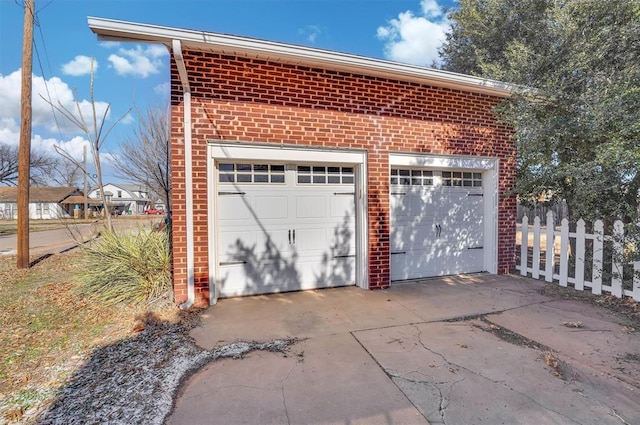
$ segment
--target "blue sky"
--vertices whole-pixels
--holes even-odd
[[[252,37],[428,66],[437,60],[437,50],[448,27],[445,10],[455,6],[455,0],[227,0],[35,0],[37,15],[34,33],[35,43],[33,69],[33,118],[32,145],[34,149],[53,151],[55,144],[80,159],[85,138],[60,117],[54,118],[52,109],[40,96],[49,97],[56,103],[75,108],[72,95],[76,89],[83,111],[88,105],[90,79],[89,72],[92,57],[95,70],[94,96],[99,110],[111,104],[107,126],[126,113],[135,104],[138,108],[161,107],[168,103],[169,57],[165,47],[132,43],[100,43],[87,26],[87,16],[114,19]],[[18,144],[20,115],[20,73],[22,52],[23,11],[22,0],[0,0],[0,143]],[[119,122],[105,143],[103,160],[108,181],[117,181],[109,166],[109,161],[117,159],[119,142],[131,136],[136,124],[135,114],[130,114]]]

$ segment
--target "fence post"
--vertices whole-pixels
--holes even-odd
[[[601,220],[597,220],[594,224],[593,254],[592,290],[592,293],[598,295],[602,294],[602,284],[603,262],[604,240],[604,225]]]
[[[520,272],[522,276],[527,276],[528,252],[528,217],[524,216],[522,220],[521,233],[521,267]]]
[[[575,289],[582,290],[584,289],[584,282],[585,260],[585,221],[581,219],[577,221],[576,238],[575,267],[574,277],[575,275],[575,283],[574,285]]]
[[[568,219],[564,218],[561,223],[560,256],[560,273],[559,282],[560,286],[566,287],[568,282],[568,258],[569,236],[569,223]]]
[[[640,261],[635,261],[634,264],[633,286],[633,292],[632,296],[636,301],[640,301]]]
[[[534,219],[533,234],[533,250],[532,273],[532,277],[535,279],[539,279],[540,271],[540,219],[537,215]]]
[[[545,271],[545,282],[553,282],[553,274],[555,266],[555,225],[552,211],[548,211],[547,214],[546,226]]]
[[[623,224],[619,219],[614,222],[613,238],[612,242],[613,248],[612,269],[611,290],[611,294],[621,299],[622,295],[622,291],[624,255],[623,249],[624,233],[624,229]]]

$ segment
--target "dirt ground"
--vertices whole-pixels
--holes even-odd
[[[636,331],[640,331],[640,303],[636,302],[630,297],[618,298],[609,294],[595,295],[588,291],[580,291],[570,287],[562,287],[556,284],[550,284],[544,286],[540,291],[541,294],[558,299],[569,300],[577,300],[585,302],[605,308],[613,313],[625,324]]]

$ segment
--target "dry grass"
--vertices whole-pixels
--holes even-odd
[[[640,328],[640,302],[635,301],[632,297],[618,298],[609,294],[595,295],[588,291],[580,291],[570,287],[562,287],[554,283],[550,283],[543,286],[539,292],[544,295],[558,299],[575,300],[589,303],[606,309],[614,314],[626,328],[634,331]]]
[[[0,257],[0,423],[12,421],[27,422],[34,412],[48,405],[58,390],[86,360],[93,349],[113,343],[135,333],[135,316],[141,313],[131,308],[119,306],[109,307],[99,303],[91,303],[78,295],[74,290],[78,276],[81,251],[67,254],[58,254],[45,259],[28,270],[16,270],[14,257]],[[172,309],[162,314],[164,320],[176,320],[177,312]]]

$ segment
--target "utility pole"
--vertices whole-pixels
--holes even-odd
[[[84,197],[84,219],[87,220],[89,216],[88,211],[88,206],[87,195],[88,197],[87,188],[87,148],[85,144],[83,147],[83,168],[84,174],[83,172],[84,180],[84,191],[83,189]]]
[[[32,62],[33,44],[34,4],[35,0],[24,0],[24,20],[21,88],[21,122],[18,169],[17,204],[18,215],[17,220],[17,269],[29,268],[29,200],[31,131],[32,117]]]

